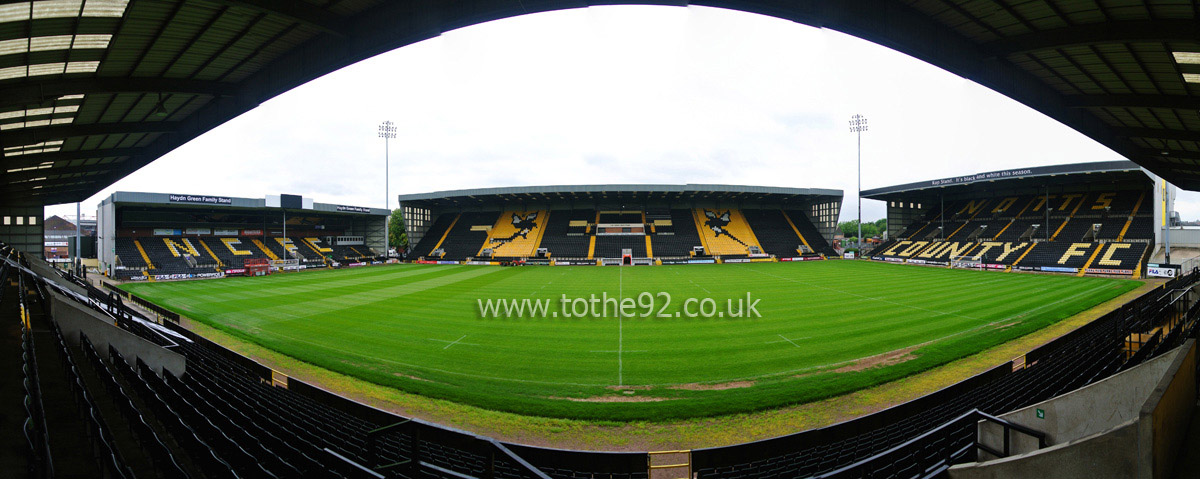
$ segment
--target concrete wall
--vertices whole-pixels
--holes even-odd
[[[43,227],[44,209],[42,205],[33,203],[0,203],[0,241],[17,250],[25,253],[31,257],[40,258],[44,257],[44,236]]]
[[[107,358],[109,344],[116,348],[131,366],[136,368],[137,357],[160,374],[165,369],[178,377],[186,372],[186,360],[181,354],[171,351],[111,324],[111,319],[51,289],[51,310],[53,318],[60,328],[66,340],[72,344],[80,344],[80,332],[84,333],[100,355]]]
[[[1047,445],[1062,444],[1109,430],[1121,424],[1137,419],[1142,406],[1158,384],[1163,374],[1170,366],[1175,353],[1162,355],[1146,363],[1075,391],[1020,409],[998,416],[1003,419],[1047,433]],[[996,423],[981,421],[978,429],[980,442],[998,450],[1003,450],[1003,428]],[[1014,433],[1010,437],[1010,453],[1016,455],[1038,450],[1037,440],[1024,434]],[[1037,409],[1044,410],[1045,419],[1037,418]],[[988,456],[981,452],[981,459],[993,459]]]
[[[1010,450],[1014,455],[1001,459],[992,458],[981,451],[981,462],[955,465],[949,472],[952,479],[971,479],[1013,477],[1054,477],[1095,479],[1130,478],[1164,479],[1169,477],[1183,442],[1196,399],[1196,341],[1188,341],[1185,345],[1137,367],[1073,392],[1000,416],[1011,422],[1046,432],[1049,447],[1038,450],[1036,440],[1015,432],[1010,436]],[[978,441],[1002,451],[1002,428],[992,423],[980,422]],[[1037,409],[1044,410],[1045,419],[1036,418]]]
[[[1189,228],[1171,228],[1169,233],[1171,248],[1195,248],[1200,247],[1200,228],[1187,227]],[[1167,234],[1164,228],[1160,228],[1157,235],[1161,238],[1165,238]],[[1163,239],[1158,242],[1163,244]],[[1175,260],[1174,253],[1172,259]]]
[[[1140,414],[1140,433],[1144,443],[1148,439],[1153,448],[1143,448],[1142,477],[1149,472],[1153,478],[1170,478],[1173,470],[1173,465],[1186,438],[1187,431],[1196,403],[1196,349],[1194,340],[1183,356],[1172,364],[1172,370],[1167,371],[1141,409]],[[1145,453],[1148,449],[1152,457],[1146,458]]]
[[[952,466],[949,472],[950,479],[1001,479],[1024,478],[1089,479],[1125,479],[1137,477],[1138,421],[1135,419],[1119,425],[1114,429],[1047,448],[1034,453],[979,463]]]

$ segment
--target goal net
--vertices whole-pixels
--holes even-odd
[[[272,271],[289,271],[299,269],[299,265],[300,261],[297,259],[284,259],[282,260],[271,260],[269,264]]]
[[[950,263],[953,268],[983,269],[982,256],[968,256],[952,255],[950,258]]]

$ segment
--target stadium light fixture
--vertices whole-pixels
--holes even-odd
[[[861,133],[868,130],[868,122],[866,117],[860,114],[854,114],[849,121],[850,132],[857,134],[858,148],[858,192],[857,196],[858,208],[858,218],[857,245],[859,249],[858,255],[862,255],[861,246],[862,239],[861,216]]]
[[[158,95],[158,101],[155,106],[153,112],[155,116],[160,117],[165,117],[169,114],[165,107],[161,92]]]
[[[1200,52],[1180,52],[1176,51],[1172,53],[1176,63],[1183,64],[1200,64]]]
[[[389,233],[391,212],[390,208],[389,191],[389,157],[388,147],[389,139],[397,137],[397,128],[393,122],[389,121],[384,121],[379,125],[378,136],[384,139],[385,143],[385,208],[388,212],[388,216],[385,220],[385,261],[390,258],[390,240]]]

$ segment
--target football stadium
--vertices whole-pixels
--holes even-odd
[[[853,34],[974,80],[1073,128],[1128,159],[1023,167],[860,190],[860,197],[887,211],[879,240],[843,237],[844,192],[814,174],[799,185],[628,183],[491,187],[395,194],[398,209],[319,202],[322,192],[213,194],[185,180],[162,186],[178,193],[115,191],[98,201],[93,260],[81,242],[45,226],[46,207],[87,199],[193,139],[320,75],[452,29],[529,13],[587,6],[568,2],[190,2],[131,0],[36,0],[0,4],[0,138],[6,169],[0,181],[0,318],[3,322],[0,456],[8,477],[188,478],[707,479],[1089,477],[1188,478],[1200,460],[1196,339],[1200,333],[1200,235],[1175,227],[1175,189],[1200,189],[1200,121],[1196,115],[1194,6],[1118,1],[1084,5],[1057,1],[1015,7],[1003,2],[701,2]],[[72,259],[47,258],[51,243],[69,247]],[[1049,71],[1065,64],[1092,66],[1085,75]]]

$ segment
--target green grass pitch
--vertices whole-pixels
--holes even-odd
[[[891,381],[986,349],[1061,320],[1137,287],[1139,281],[970,271],[851,261],[818,262],[646,267],[521,267],[402,265],[218,280],[124,285],[126,289],[175,311],[271,349],[324,368],[415,393],[492,409],[531,415],[598,420],[660,420],[737,413],[817,400]],[[481,318],[477,299],[552,299],[552,311],[559,311],[561,295],[586,298],[593,294],[637,298],[642,291],[656,295],[655,315],[668,293],[673,301],[663,312],[671,317],[617,317],[610,306],[608,318]],[[761,318],[674,318],[688,298],[713,298],[724,310],[727,299],[745,298],[747,293],[757,300]],[[909,349],[913,352],[869,368],[861,359]]]

